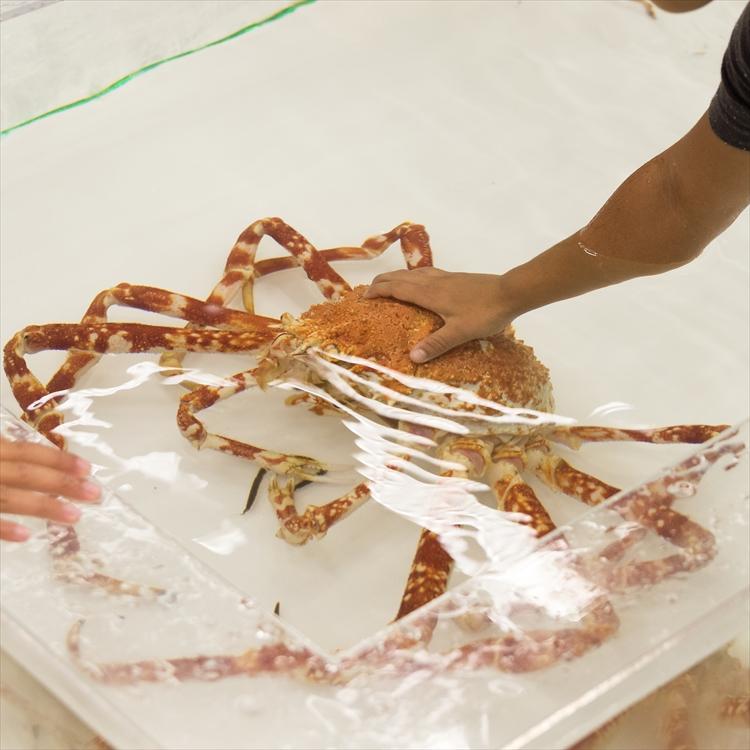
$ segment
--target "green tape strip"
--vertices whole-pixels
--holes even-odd
[[[151,63],[117,80],[103,89],[89,96],[58,107],[0,131],[0,136],[5,136],[12,132],[37,121],[53,115],[85,104],[101,97],[124,85],[138,76],[162,65],[196,53],[205,49],[227,42],[257,28],[279,19],[293,12],[303,6],[313,3],[317,0],[296,0],[292,5],[287,6],[263,19],[254,22],[226,36],[197,47]]]

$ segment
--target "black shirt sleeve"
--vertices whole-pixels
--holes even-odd
[[[711,126],[716,135],[731,146],[750,151],[750,3],[747,4],[734,29],[723,59],[721,70],[721,84],[709,107],[708,113]]]

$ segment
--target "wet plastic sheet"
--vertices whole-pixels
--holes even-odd
[[[96,292],[120,281],[151,284],[202,297],[208,293],[239,230],[253,219],[279,213],[320,247],[354,244],[407,218],[427,224],[438,265],[458,270],[504,270],[583,224],[622,177],[684,132],[706,107],[716,85],[720,55],[742,3],[716,3],[695,14],[651,20],[637,3],[435,3],[387,3],[319,3],[259,33],[156,71],[96,103],[21,130],[2,140],[2,339],[30,323],[77,321]],[[733,635],[746,622],[730,602],[747,574],[742,549],[746,466],[712,473],[687,507],[718,534],[722,556],[704,570],[627,599],[618,636],[578,662],[519,677],[413,675],[368,686],[321,687],[277,677],[112,688],[75,676],[64,642],[68,626],[85,614],[81,654],[92,662],[235,651],[253,645],[255,629],[279,601],[286,636],[322,653],[354,648],[393,617],[418,536],[417,525],[371,502],[317,543],[295,550],[276,539],[274,514],[262,501],[242,515],[255,467],[228,456],[192,450],[173,425],[180,387],[155,375],[153,356],[107,357],[80,383],[70,446],[97,464],[97,477],[127,505],[107,504],[82,523],[82,539],[110,574],[165,587],[174,575],[186,600],[127,605],[64,587],[48,597],[57,619],[34,587],[13,598],[7,638],[25,662],[111,740],[122,746],[352,746],[502,746],[563,747]],[[697,261],[666,276],[638,281],[524,316],[517,329],[551,370],[558,411],[584,422],[631,427],[676,423],[736,423],[747,415],[747,213]],[[283,392],[243,394],[211,411],[211,426],[241,439],[346,465],[354,482],[353,437],[339,422],[282,406]],[[587,446],[575,463],[614,484],[629,487],[689,454],[685,446],[605,445]],[[262,314],[298,313],[321,298],[312,286],[293,270],[259,282],[256,307]],[[26,576],[43,582],[50,569],[40,541],[11,553],[16,593]],[[246,369],[246,358],[208,355],[189,360],[207,378]],[[393,251],[374,261],[339,266],[353,283],[399,266]],[[537,488],[558,523],[577,518],[583,507]],[[347,486],[343,485],[305,488],[304,501],[321,502]],[[33,359],[34,371],[51,374],[57,358],[44,354]],[[205,588],[221,619],[191,598]],[[118,309],[116,319],[155,322],[155,317]],[[236,604],[247,595],[266,615]],[[300,733],[290,730],[290,715],[300,717]],[[572,668],[579,701],[568,690]],[[3,404],[14,404],[4,381]],[[120,540],[116,528],[137,529]],[[152,569],[150,554],[166,568]],[[132,552],[142,542],[149,555]]]
[[[383,632],[335,655],[318,647],[218,577],[111,494],[99,508],[89,508],[78,528],[85,548],[98,552],[100,564],[83,559],[82,576],[89,568],[147,585],[139,597],[114,597],[93,585],[55,580],[47,551],[48,536],[43,530],[26,545],[3,546],[3,618],[8,641],[24,663],[42,673],[82,717],[118,745],[130,747],[402,747],[567,747],[669,678],[709,654],[731,638],[747,608],[747,425],[741,426],[650,482],[665,481],[681,495],[680,508],[715,534],[718,553],[710,564],[689,574],[672,577],[653,587],[607,592],[619,563],[580,569],[574,560],[602,561],[601,551],[632,533],[635,525],[609,509],[620,497],[584,515],[544,541],[535,551],[508,556],[502,569],[493,564],[443,597]],[[601,646],[528,672],[523,639],[549,626],[580,629],[605,597],[620,621]],[[225,676],[226,656],[270,653],[259,670],[249,662],[234,676]],[[3,433],[15,439],[40,439],[4,413]],[[517,642],[500,660],[487,665],[502,632]],[[723,747],[740,746],[744,730],[722,727]],[[647,538],[634,546],[634,555],[652,557],[659,547]],[[412,643],[427,622],[432,634],[429,643]],[[702,469],[707,456],[712,466],[701,480],[691,470]],[[83,680],[70,664],[73,659],[91,677]],[[141,664],[124,667],[105,666],[109,662]],[[150,597],[151,586],[164,590]]]

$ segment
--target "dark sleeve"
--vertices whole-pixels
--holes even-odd
[[[721,83],[710,105],[708,113],[711,126],[716,135],[731,146],[750,151],[750,3],[747,4],[734,29],[723,59],[721,70]]]

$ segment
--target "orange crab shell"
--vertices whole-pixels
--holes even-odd
[[[333,349],[341,353],[371,360],[381,365],[408,375],[434,380],[451,386],[473,390],[481,397],[509,406],[549,411],[553,409],[549,371],[536,357],[532,349],[516,338],[510,325],[504,332],[485,339],[468,342],[427,363],[415,364],[409,357],[409,352],[417,343],[442,325],[441,317],[417,306],[389,298],[364,299],[365,286],[359,286],[344,294],[338,301],[321,303],[310,308],[297,319],[289,317],[283,319],[284,328],[306,346]],[[398,384],[398,390],[405,390],[404,385]],[[388,382],[391,387],[397,388],[395,382]]]

